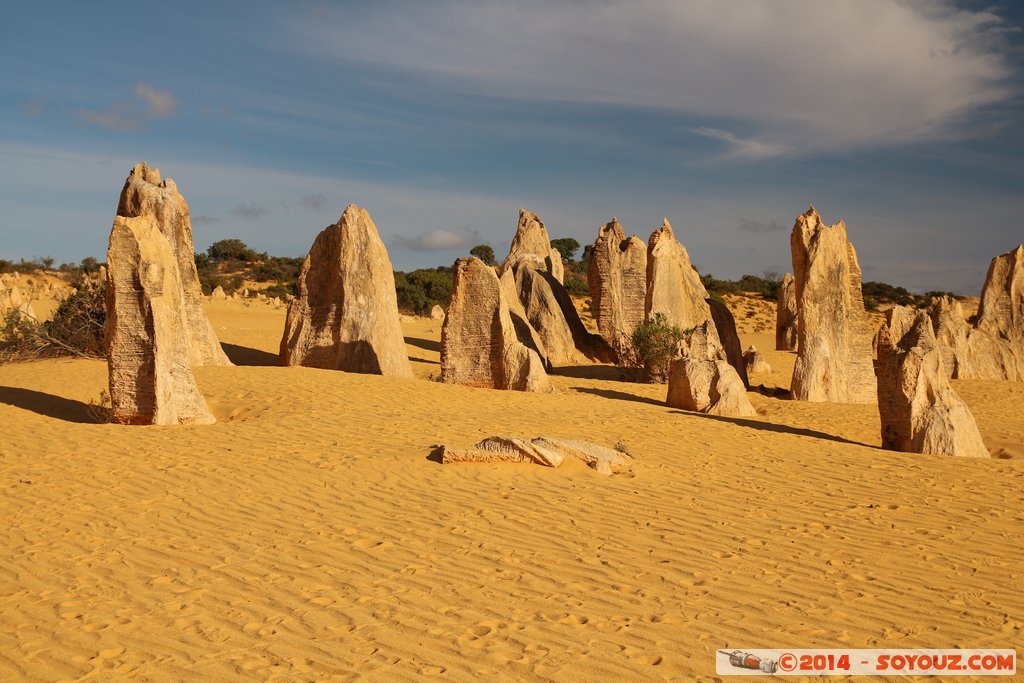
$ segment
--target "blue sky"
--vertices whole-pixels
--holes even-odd
[[[134,162],[145,160],[176,180],[191,208],[197,249],[232,236],[275,254],[304,255],[316,234],[353,202],[371,211],[397,269],[446,264],[483,241],[503,256],[514,233],[519,206],[539,213],[554,237],[571,236],[586,244],[612,215],[645,240],[667,215],[699,268],[723,278],[790,268],[788,235],[796,215],[813,203],[829,223],[844,218],[868,280],[978,294],[990,258],[1024,241],[1024,103],[1021,86],[1024,13],[1011,3],[861,0],[755,2],[751,0],[420,2],[7,3],[0,33],[0,258],[50,255],[63,262],[103,256],[121,185]]]

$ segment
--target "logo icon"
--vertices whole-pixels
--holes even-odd
[[[771,659],[759,657],[752,654],[736,650],[727,653],[730,664],[734,667],[743,669],[758,670],[762,672],[771,674],[777,671],[778,665],[776,661]]]

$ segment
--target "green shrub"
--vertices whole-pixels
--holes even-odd
[[[575,239],[570,237],[568,238],[561,238],[550,240],[551,247],[557,250],[561,255],[563,260],[568,261],[572,260],[575,254],[580,248],[580,243]]]
[[[397,298],[400,310],[413,313],[417,315],[427,315],[436,304],[446,309],[451,300],[453,283],[453,272],[451,267],[439,267],[430,269],[421,269],[409,272],[398,271],[394,272]]]
[[[105,283],[83,279],[75,287],[74,291],[60,303],[51,321],[41,322],[16,309],[7,313],[0,328],[0,362],[6,362],[72,355],[87,358],[99,358],[105,356],[104,337],[104,327],[106,314],[105,293]]]
[[[569,294],[576,296],[587,296],[590,294],[588,284],[586,279],[572,272],[567,272],[564,278],[564,285]]]
[[[229,260],[235,260],[245,262],[249,262],[257,260],[258,255],[255,251],[251,249],[242,241],[238,239],[232,238],[218,241],[214,243],[207,249],[207,253],[210,259],[215,262],[221,262]]]
[[[629,338],[620,340],[618,351],[621,365],[635,369],[637,378],[642,377],[648,381],[662,383],[667,381],[671,362],[678,354],[680,345],[696,328],[685,330],[669,322],[664,314],[658,312],[653,318],[640,323]]]
[[[293,282],[288,284],[282,284],[280,283],[272,285],[264,289],[263,292],[269,298],[277,297],[283,300],[290,296],[295,296],[297,293],[297,284]]]

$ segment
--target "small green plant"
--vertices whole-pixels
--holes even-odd
[[[695,328],[684,330],[678,326],[670,323],[664,314],[658,312],[654,317],[640,323],[629,338],[622,337],[617,345],[621,365],[632,368],[638,381],[642,378],[649,382],[662,383],[667,381],[671,362],[678,354],[680,346]]]
[[[106,390],[102,390],[97,399],[90,399],[86,409],[90,419],[100,424],[106,424],[112,422],[112,405],[110,395]]]
[[[570,272],[565,275],[564,282],[565,288],[570,295],[577,296],[587,296],[590,294],[588,284],[586,279]]]

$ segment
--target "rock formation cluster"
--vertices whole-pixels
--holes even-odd
[[[651,234],[648,243],[645,306],[645,320],[652,320],[659,314],[663,315],[668,323],[689,331],[709,320],[712,324],[705,329],[710,343],[725,354],[724,359],[730,363],[745,387],[748,381],[742,357],[742,350],[733,317],[727,306],[710,298],[697,272],[693,267],[685,246],[677,241],[669,221],[664,219],[662,226]]]
[[[747,397],[745,385],[733,367],[726,359],[725,352],[718,341],[713,323],[706,319],[688,337],[678,359],[672,362],[666,402],[669,406],[702,413],[723,416],[755,416],[756,412]]]
[[[872,334],[864,308],[861,286],[861,270],[853,246],[848,239],[844,221],[831,226],[823,224],[816,209],[811,208],[797,218],[791,237],[798,321],[798,348],[791,386],[793,397],[798,400],[849,403],[876,403],[876,386],[871,349]]]
[[[907,452],[970,457],[989,457],[989,453],[983,442],[971,411],[950,386],[943,365],[943,357],[933,331],[932,320],[926,311],[916,313],[909,308],[898,307],[888,312],[887,321],[880,329],[878,348],[878,377],[877,392],[883,448]]]
[[[455,263],[452,299],[442,328],[441,343],[441,382],[488,388],[543,392],[553,392],[554,388],[545,371],[544,363],[537,352],[520,341],[506,301],[506,295],[494,270],[475,257],[459,258]]]
[[[983,288],[976,324],[972,326],[965,320],[962,308],[958,301],[947,296],[933,298],[929,309],[936,338],[943,356],[945,369],[949,377],[960,379],[986,379],[1024,381],[1024,245],[995,257],[990,264]]]
[[[336,224],[327,227],[316,238],[300,272],[297,295],[288,308],[280,355],[283,364],[401,377],[413,377],[400,324],[393,270],[384,244],[368,212],[351,203]]]
[[[508,304],[521,340],[539,353],[547,365],[570,365],[591,362],[613,362],[615,353],[603,338],[587,330],[561,280],[561,257],[557,251],[551,249],[548,232],[542,221],[534,214],[521,209],[517,231],[501,271],[502,284],[509,299]],[[514,304],[511,299],[518,299],[519,305]]]

